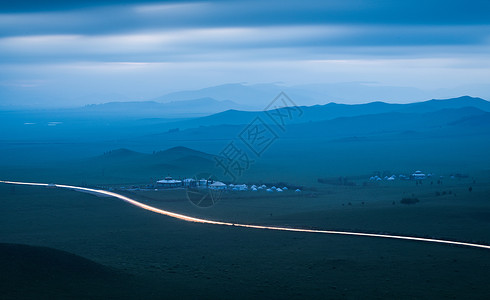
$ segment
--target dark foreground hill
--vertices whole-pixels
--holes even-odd
[[[1,299],[106,299],[110,298],[117,299],[128,299],[146,294],[144,289],[138,289],[138,283],[128,275],[122,273],[84,258],[67,252],[45,247],[40,247],[15,244],[8,244],[0,243],[0,283]]]

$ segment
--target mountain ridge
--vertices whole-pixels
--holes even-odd
[[[466,96],[447,99],[435,99],[407,104],[393,104],[379,101],[362,104],[341,104],[332,102],[323,105],[305,106],[296,106],[301,110],[302,116],[295,116],[287,121],[291,123],[297,123],[312,122],[326,120],[330,120],[342,117],[351,117],[372,114],[376,114],[392,112],[401,112],[426,113],[445,109],[470,107],[474,107],[483,111],[490,112],[490,102],[481,98]],[[188,128],[193,128],[201,126],[228,125],[243,125],[248,123],[256,117],[260,117],[265,122],[271,124],[275,123],[262,111],[243,111],[231,109],[207,116],[181,121],[168,123],[175,127]],[[286,107],[281,109],[273,110],[285,115],[289,114]]]

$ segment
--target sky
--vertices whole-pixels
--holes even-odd
[[[114,0],[68,1],[57,0],[37,1],[18,0],[0,4],[0,106],[72,106],[111,101],[136,101],[152,99],[171,92],[197,89],[228,83],[278,83],[285,86],[332,85],[352,82],[374,86],[407,87],[423,91],[424,96],[440,95],[457,96],[464,94],[490,98],[490,1],[420,1],[363,1],[359,0],[319,1],[121,1]],[[394,94],[384,101],[398,101]],[[358,97],[354,102],[363,101]]]

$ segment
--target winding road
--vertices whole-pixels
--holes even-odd
[[[444,244],[486,249],[490,250],[490,245],[463,242],[447,240],[396,235],[368,233],[344,231],[322,230],[295,228],[256,225],[216,221],[193,217],[164,210],[148,205],[142,203],[123,195],[108,191],[88,188],[75,186],[58,184],[37,183],[8,181],[0,181],[0,183],[19,185],[36,186],[53,187],[70,189],[76,191],[89,193],[104,196],[108,196],[117,198],[137,207],[156,213],[178,219],[191,222],[227,226],[250,228],[266,230],[286,231],[323,234],[341,235],[367,237],[394,239]]]

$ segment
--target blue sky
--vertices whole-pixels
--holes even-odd
[[[452,91],[456,97],[463,93],[483,97],[490,96],[490,35],[490,1],[367,1],[355,0],[333,1],[127,1],[20,1],[0,4],[0,105],[79,105],[110,100],[146,100],[173,91],[199,88],[233,82],[259,83],[278,82],[290,86],[312,84],[331,84],[347,82],[367,82],[372,85],[410,87],[426,91]]]

